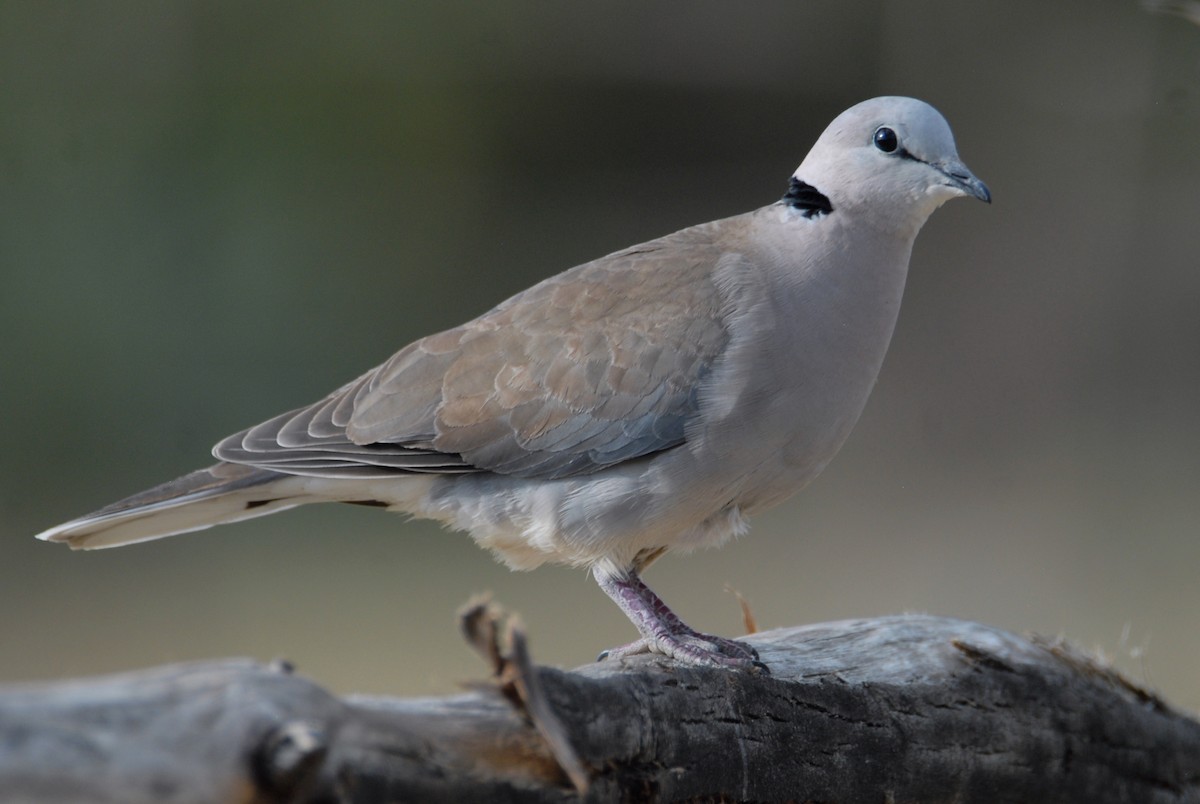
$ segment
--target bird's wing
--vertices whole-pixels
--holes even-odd
[[[724,252],[713,241],[712,224],[683,231],[588,263],[540,283],[465,325],[416,341],[372,371],[311,406],[279,416],[223,441],[213,450],[217,458],[287,473],[337,477],[378,477],[404,472],[491,472],[531,478],[556,478],[586,473],[676,446],[685,440],[685,424],[696,411],[700,384],[728,341],[720,291],[713,281],[714,268]]]

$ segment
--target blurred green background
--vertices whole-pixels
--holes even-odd
[[[904,308],[887,363],[863,419],[841,455],[808,490],[756,522],[750,537],[721,551],[659,561],[648,580],[689,622],[735,635],[741,615],[725,583],[747,594],[762,627],[923,610],[1075,639],[1186,707],[1200,708],[1200,135],[1200,27],[1181,17],[1153,13],[1134,1],[779,2],[747,3],[0,3],[0,337],[4,341],[0,393],[0,680],[66,677],[213,656],[287,657],[336,690],[403,694],[444,693],[484,671],[455,633],[454,609],[484,588],[525,618],[537,660],[571,666],[633,636],[632,628],[580,570],[509,573],[463,536],[366,508],[323,506],[120,550],[80,554],[32,540],[34,532],[205,464],[217,438],[323,395],[417,336],[461,322],[542,277],[643,239],[773,202],[816,136],[841,109],[875,94],[912,94],[934,103],[952,122],[964,160],[995,192],[993,206],[959,200],[936,214],[917,241]]]

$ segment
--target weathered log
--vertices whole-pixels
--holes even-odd
[[[771,674],[685,667],[652,656],[564,671],[530,664],[519,628],[502,650],[494,610],[480,604],[464,615],[467,637],[492,661],[495,677],[463,695],[424,699],[337,698],[283,666],[233,660],[174,666],[97,679],[0,688],[0,798],[6,801],[243,802],[784,800],[834,802],[1200,802],[1200,725],[1066,644],[1019,637],[981,624],[912,615],[780,629],[751,636]]]

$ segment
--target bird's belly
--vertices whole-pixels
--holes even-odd
[[[677,449],[647,459],[627,463],[589,475],[553,480],[529,480],[487,473],[437,477],[428,487],[396,507],[418,516],[433,519],[468,533],[514,569],[530,569],[546,562],[586,567],[603,560],[626,565],[638,554],[661,547],[687,549],[718,543],[745,529],[738,510],[714,501],[717,488],[693,475],[691,483],[676,484],[677,474],[665,470],[682,457]]]

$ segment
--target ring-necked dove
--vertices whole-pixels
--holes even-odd
[[[740,642],[698,633],[682,623],[639,577],[663,553],[717,546],[746,531],[749,516],[790,496],[811,481],[833,457],[857,420],[879,371],[896,322],[914,238],[932,212],[950,198],[966,195],[990,202],[989,190],[960,162],[948,124],[934,108],[914,99],[884,96],[852,106],[829,125],[795,173],[782,200],[749,213],[692,227],[603,257],[543,281],[462,326],[423,338],[313,405],[283,414],[220,442],[213,451],[218,463],[46,531],[38,537],[86,550],[157,538],[318,502],[337,501],[381,506],[461,528],[515,569],[555,562],[587,568],[642,634],[638,642],[606,652],[609,657],[653,650],[687,663],[739,667],[755,664],[755,652]]]

